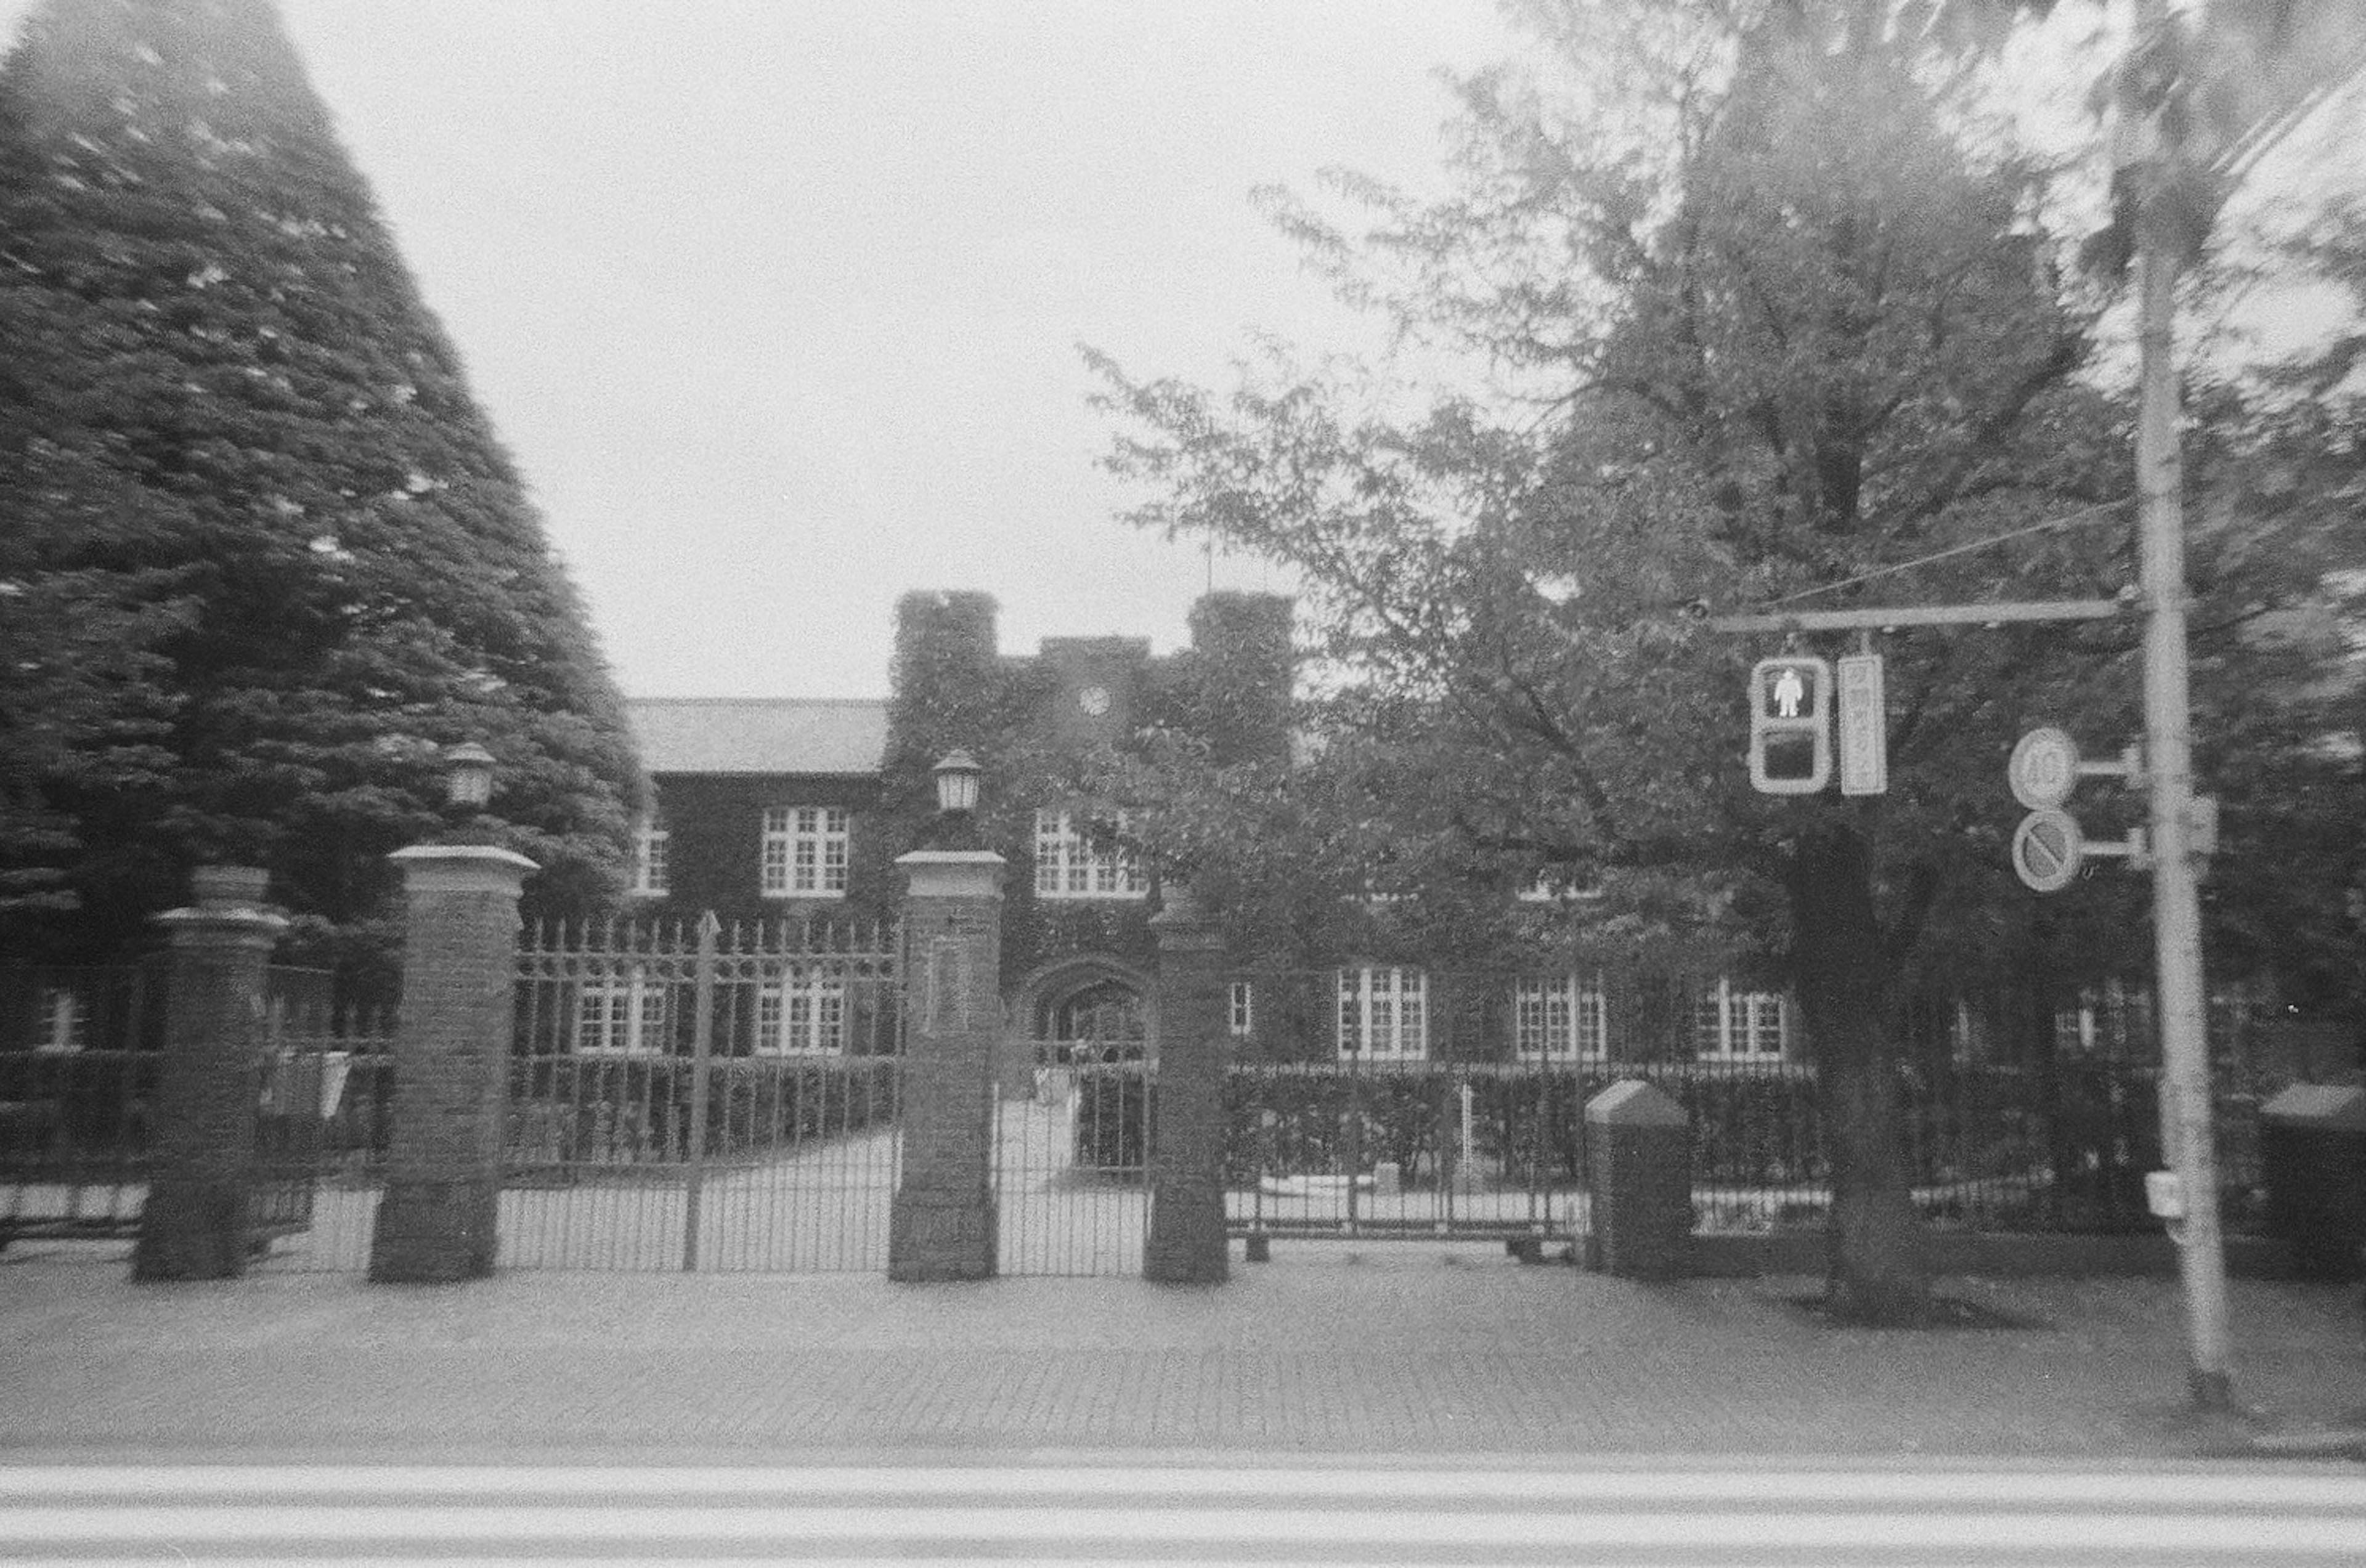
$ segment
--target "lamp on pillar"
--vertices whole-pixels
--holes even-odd
[[[983,768],[965,750],[956,750],[941,760],[933,770],[940,812],[950,816],[970,814],[977,808]]]
[[[442,752],[447,804],[455,807],[481,811],[489,803],[492,791],[496,762],[492,754],[479,743],[465,742]]]
[[[932,770],[939,811],[938,837],[945,848],[974,848],[976,837],[975,817],[984,769],[965,750],[957,749],[940,761]]]

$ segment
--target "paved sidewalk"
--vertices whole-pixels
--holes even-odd
[[[2327,1435],[2366,1420],[2366,1327],[2357,1288],[2236,1280],[2236,1389],[2256,1421],[2197,1425],[2183,1415],[2182,1314],[2174,1280],[1954,1280],[1946,1292],[2022,1321],[2025,1327],[1899,1332],[1831,1329],[1795,1304],[1815,1288],[1802,1278],[1635,1285],[1554,1265],[1523,1268],[1489,1247],[1279,1243],[1271,1265],[1239,1264],[1229,1286],[1186,1291],[1122,1279],[1008,1280],[971,1286],[898,1286],[873,1275],[754,1276],[516,1272],[463,1287],[372,1287],[351,1276],[265,1275],[216,1285],[132,1286],[120,1247],[21,1245],[0,1256],[0,1454],[12,1458],[128,1455],[259,1459],[680,1459],[854,1452],[1218,1451],[1256,1453],[1921,1455],[2146,1459],[2236,1450],[2255,1432],[2296,1451],[2334,1449]]]

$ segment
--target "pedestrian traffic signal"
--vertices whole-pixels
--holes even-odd
[[[1831,766],[1830,712],[1832,684],[1831,667],[1821,659],[1802,655],[1760,660],[1752,672],[1750,690],[1752,715],[1750,757],[1751,782],[1757,792],[1778,795],[1804,795],[1820,792],[1830,780]]]

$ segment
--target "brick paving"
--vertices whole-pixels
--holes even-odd
[[[384,1459],[711,1457],[756,1453],[1150,1451],[1994,1456],[2145,1459],[2226,1450],[2255,1431],[2300,1449],[2366,1417],[2366,1325],[2356,1287],[2236,1281],[2236,1388],[2255,1420],[2197,1425],[2182,1416],[2182,1313],[2173,1280],[1953,1280],[1947,1293],[2022,1320],[2027,1327],[1884,1332],[1830,1328],[1795,1304],[1814,1284],[1800,1278],[1635,1285],[1555,1265],[1522,1267],[1486,1247],[1282,1242],[1267,1266],[1234,1262],[1230,1285],[1176,1289],[1116,1277],[898,1286],[874,1275],[508,1274],[462,1286],[371,1286],[350,1275],[264,1274],[231,1282],[133,1285],[123,1246],[20,1243],[0,1258],[0,1450],[17,1459],[107,1454]]]

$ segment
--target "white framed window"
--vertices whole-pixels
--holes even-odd
[[[579,994],[575,1050],[580,1055],[657,1055],[663,1051],[667,1040],[668,987],[637,973],[583,982]]]
[[[632,873],[629,891],[636,896],[662,897],[670,892],[670,832],[660,818],[650,812],[635,822]]]
[[[1234,981],[1230,984],[1228,1001],[1228,1032],[1234,1037],[1246,1037],[1254,1032],[1254,995],[1252,983],[1245,981]]]
[[[792,966],[780,977],[765,982],[758,993],[756,1052],[760,1055],[837,1055],[844,1054],[847,1032],[847,988],[843,976],[803,966]]]
[[[1090,819],[1086,813],[1046,809],[1035,813],[1035,892],[1039,898],[1127,898],[1145,897],[1147,889],[1132,851],[1104,835],[1088,837],[1086,829]],[[1122,834],[1128,825],[1126,816],[1120,812],[1113,822],[1117,833]]]
[[[1426,985],[1425,973],[1419,969],[1367,965],[1338,970],[1337,1048],[1340,1059],[1419,1060],[1426,1057]]]
[[[1598,976],[1589,983],[1586,977],[1574,974],[1519,980],[1515,988],[1515,1054],[1524,1061],[1599,1060],[1606,1055],[1606,1001]]]
[[[760,868],[760,893],[767,897],[843,897],[848,888],[850,812],[844,807],[821,806],[772,807],[764,813]]]
[[[68,987],[43,987],[38,996],[34,1048],[44,1053],[75,1053],[88,1047],[90,1032],[90,1006],[88,997]]]
[[[1740,990],[1721,977],[1714,987],[1702,991],[1696,1010],[1696,1054],[1703,1057],[1739,1059],[1779,1059],[1786,1054],[1790,1026],[1788,1000],[1778,992]]]
[[[1601,889],[1594,886],[1574,886],[1569,880],[1571,874],[1568,870],[1549,868],[1538,872],[1533,879],[1517,890],[1515,897],[1520,903],[1556,904],[1595,901],[1602,897]]]

